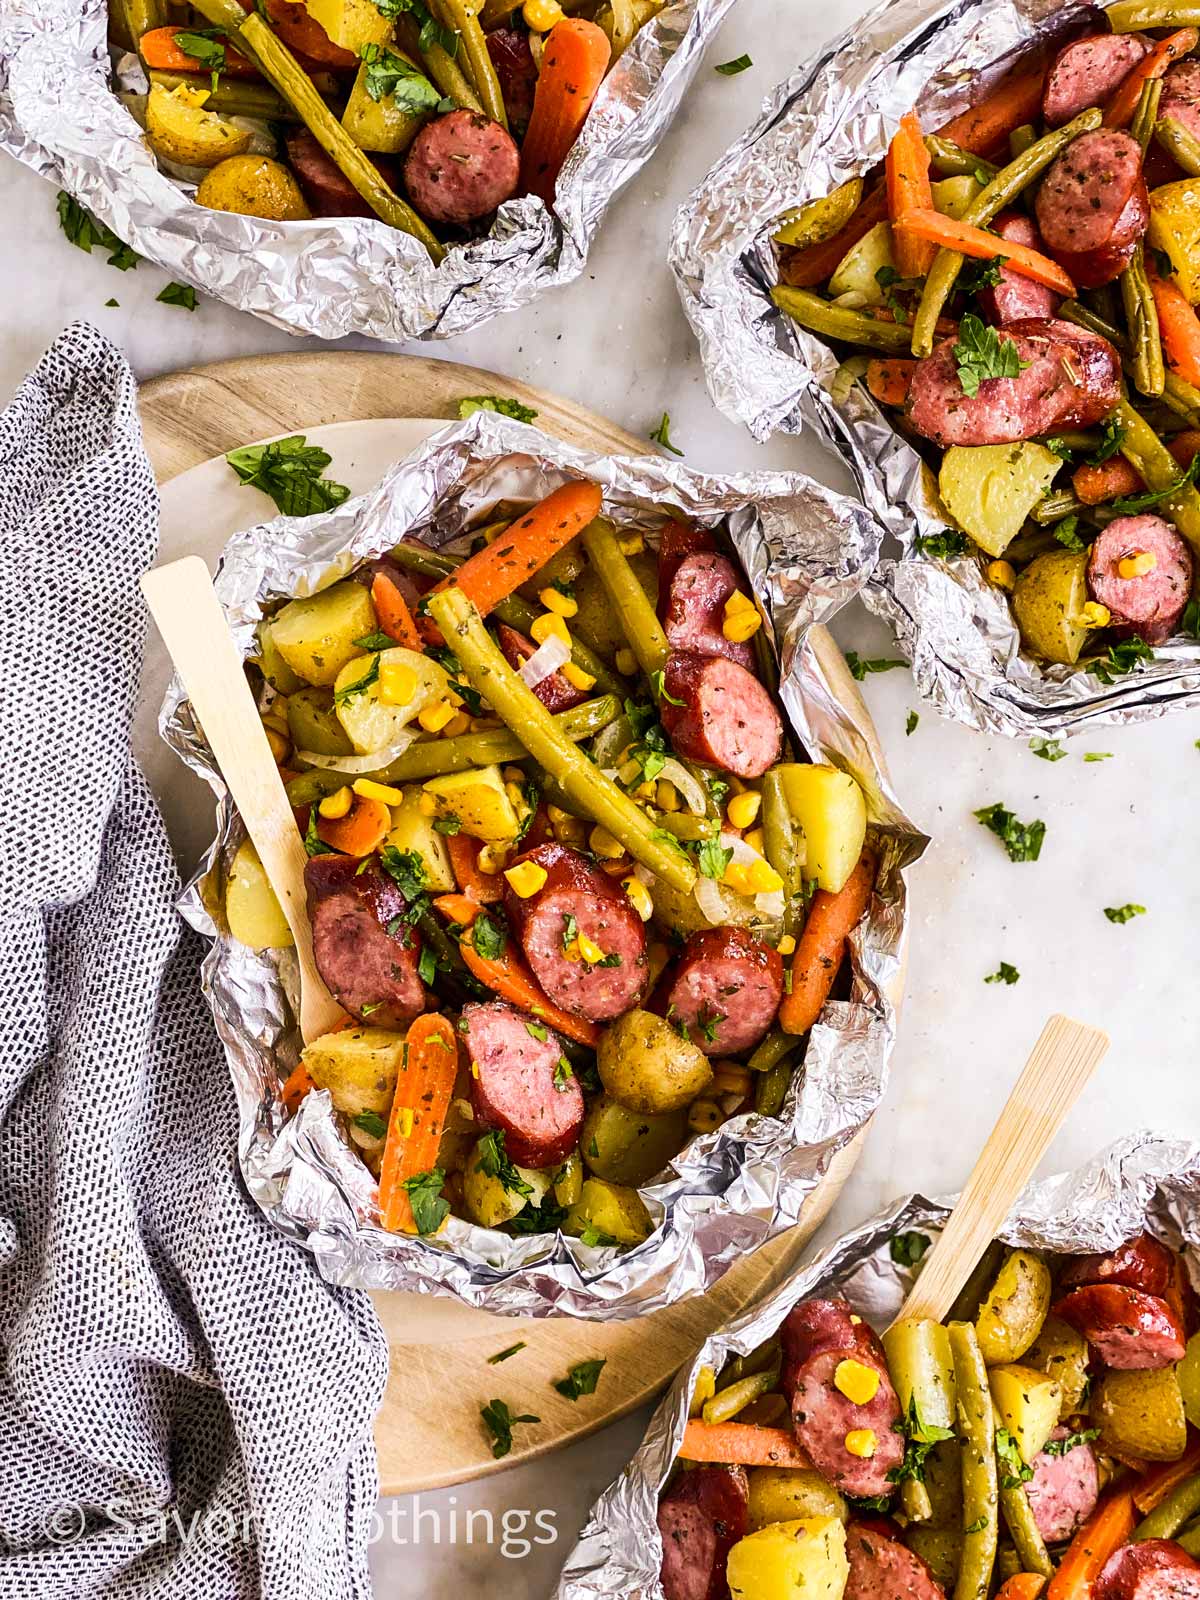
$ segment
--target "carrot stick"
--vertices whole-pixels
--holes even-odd
[[[1183,1480],[1194,1475],[1200,1465],[1200,1439],[1193,1434],[1183,1456],[1176,1461],[1155,1465],[1132,1491],[1133,1504],[1144,1516],[1166,1499]]]
[[[521,192],[538,195],[548,207],[552,204],[558,174],[582,126],[610,63],[611,46],[601,27],[583,18],[569,17],[557,23],[545,38],[541,68],[536,85],[533,110],[521,149]]]
[[[986,155],[1006,139],[1013,130],[1027,123],[1040,121],[1046,64],[1041,63],[1035,69],[1018,71],[1003,80],[994,92],[938,130],[940,136],[977,155]]]
[[[479,913],[480,903],[464,894],[446,893],[433,899],[432,904],[450,923],[468,927]]]
[[[907,398],[909,387],[916,362],[912,360],[880,358],[868,361],[866,373],[867,387],[872,396],[882,404],[897,408],[903,407]]]
[[[1158,314],[1163,348],[1170,370],[1192,384],[1200,383],[1200,321],[1187,298],[1175,283],[1150,273],[1150,281]]]
[[[867,848],[841,890],[834,894],[820,889],[815,894],[794,955],[791,970],[791,988],[782,1001],[778,1015],[778,1026],[789,1034],[805,1034],[816,1021],[829,994],[845,954],[847,937],[863,916],[874,886],[877,864],[874,855]]]
[[[1136,1520],[1131,1492],[1121,1491],[1112,1494],[1103,1500],[1071,1542],[1049,1584],[1045,1600],[1089,1600],[1092,1584],[1111,1555],[1130,1539]]]
[[[145,65],[150,69],[210,75],[210,70],[178,45],[176,36],[189,30],[178,25],[155,28],[143,34],[138,42],[138,50]],[[232,77],[249,78],[261,76],[256,67],[227,42],[224,41],[225,58],[220,71]]]
[[[549,999],[515,949],[513,939],[509,938],[501,955],[493,958],[483,957],[474,947],[472,936],[469,931],[461,938],[460,951],[469,970],[482,982],[516,1007],[541,1019],[558,1032],[578,1042],[595,1048],[601,1031],[593,1024],[564,1012]]]
[[[316,832],[321,841],[333,848],[355,856],[368,856],[381,844],[392,826],[390,809],[382,801],[356,796],[348,813],[343,818],[328,818],[318,815]]]
[[[888,219],[886,184],[880,183],[866,196],[856,212],[840,231],[825,241],[797,250],[785,248],[781,261],[780,276],[782,282],[793,287],[814,287],[826,281],[848,251],[876,224]]]
[[[489,904],[503,899],[504,884],[500,875],[484,872],[478,867],[477,858],[480,847],[479,841],[467,835],[459,834],[447,836],[446,843],[453,873],[461,894],[479,905]]]
[[[1069,297],[1075,294],[1075,284],[1058,264],[1031,247],[1001,239],[994,233],[931,210],[908,211],[896,225],[896,233],[909,233],[969,257],[987,260],[1002,252],[1005,256],[1007,266],[1021,275],[1048,286]]]
[[[423,644],[414,619],[399,588],[385,572],[378,572],[372,581],[371,596],[381,630],[399,645],[420,653],[423,649]]]
[[[398,1076],[382,1160],[379,1187],[379,1205],[383,1227],[389,1231],[418,1232],[405,1181],[432,1170],[436,1164],[440,1140],[457,1073],[457,1043],[452,1023],[438,1013],[425,1013],[412,1022],[407,1035],[402,1069]]]
[[[910,110],[903,118],[889,146],[885,162],[889,217],[894,227],[909,211],[934,210],[929,173],[930,161],[916,113]],[[903,278],[921,277],[928,271],[937,248],[928,241],[907,233],[896,235],[894,243],[896,264]]]
[[[1042,1574],[1022,1572],[1013,1575],[1003,1583],[997,1593],[996,1600],[1037,1600],[1047,1581]]]
[[[1147,55],[1132,69],[1114,94],[1104,114],[1103,125],[1108,128],[1125,128],[1130,123],[1145,84],[1164,75],[1171,63],[1192,52],[1200,38],[1200,34],[1195,27],[1185,27],[1158,41]]]
[[[1099,504],[1117,497],[1138,493],[1145,488],[1144,481],[1133,466],[1122,457],[1115,457],[1098,465],[1082,464],[1075,469],[1072,479],[1075,495],[1082,503],[1090,505]],[[1189,466],[1193,458],[1200,450],[1200,430],[1183,430],[1166,441],[1169,450],[1181,467]]]
[[[712,1424],[694,1418],[686,1424],[680,1454],[684,1459],[701,1462],[810,1469],[811,1460],[798,1444],[791,1428],[767,1427],[735,1422]]]
[[[281,1103],[289,1115],[295,1112],[304,1098],[315,1086],[315,1082],[303,1062],[298,1062],[281,1089]]]

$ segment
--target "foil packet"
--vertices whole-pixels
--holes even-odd
[[[710,40],[735,0],[674,0],[645,25],[608,74],[560,176],[552,212],[535,196],[505,202],[486,237],[451,249],[436,268],[419,241],[374,219],[341,219],[282,224],[196,207],[193,187],[162,172],[133,117],[115,94],[104,0],[8,0],[0,9],[0,147],[68,191],[137,252],[197,289],[293,333],[333,340],[354,333],[387,341],[454,336],[535,299],[545,289],[578,278],[609,202],[650,157],[671,122]]]
[[[749,1352],[774,1333],[794,1305],[813,1296],[845,1295],[855,1310],[881,1331],[895,1318],[912,1286],[915,1269],[894,1263],[889,1246],[895,1235],[915,1229],[935,1240],[954,1201],[911,1195],[901,1198],[818,1254],[784,1285],[707,1338],[654,1413],[640,1448],[622,1475],[599,1499],[563,1569],[556,1600],[660,1600],[659,1572],[663,1553],[656,1523],[657,1501],[678,1454],[697,1376],[704,1365],[719,1372],[728,1358]],[[1058,1254],[1107,1251],[1146,1228],[1173,1250],[1183,1249],[1193,1281],[1200,1277],[1200,1145],[1145,1130],[1120,1139],[1083,1167],[1028,1185],[999,1235],[1006,1244]]]
[[[824,342],[776,310],[768,295],[779,279],[772,236],[783,214],[881,163],[902,116],[916,104],[924,127],[936,129],[983,97],[1024,54],[1061,36],[1097,11],[1071,0],[899,0],[876,7],[775,89],[757,122],[712,169],[675,217],[669,257],[686,314],[698,337],[711,397],[724,414],[745,424],[756,438],[813,428],[852,470],[867,505],[902,546],[903,557],[882,562],[863,595],[868,606],[890,623],[911,662],[919,694],[939,711],[980,730],[1013,736],[1058,735],[1104,724],[1135,722],[1200,705],[1200,645],[1180,637],[1155,649],[1155,659],[1106,684],[1084,669],[1041,664],[1023,650],[1007,597],[984,580],[981,561],[970,555],[944,560],[921,550],[919,540],[946,531],[933,475],[860,383],[832,392],[839,359]]]
[[[373,492],[310,519],[280,518],[234,537],[224,551],[215,584],[239,650],[250,655],[264,603],[313,591],[411,535],[440,546],[487,517],[501,500],[535,501],[571,477],[584,476],[602,485],[605,511],[626,526],[654,530],[672,513],[727,529],[764,608],[781,663],[781,695],[795,732],[809,753],[851,771],[866,791],[872,828],[881,845],[881,871],[869,914],[852,938],[852,996],[828,1004],[812,1032],[779,1118],[744,1113],[693,1141],[642,1195],[656,1226],[651,1238],[626,1253],[558,1235],[508,1236],[451,1216],[435,1242],[381,1229],[375,1180],[346,1141],[326,1091],[312,1091],[289,1121],[280,1104],[280,1087],[299,1055],[293,952],[256,953],[229,937],[222,909],[224,873],[243,832],[177,679],[165,699],[159,728],[169,744],[218,794],[217,839],[181,903],[185,918],[214,941],[202,977],[236,1087],[240,1112],[239,1157],[248,1189],[276,1227],[312,1251],[324,1276],[337,1284],[447,1294],[496,1313],[623,1319],[705,1291],[735,1260],[796,1221],[835,1155],[865,1127],[883,1095],[898,1023],[890,1000],[901,974],[908,919],[904,871],[928,842],[904,814],[870,748],[862,705],[843,705],[807,635],[856,589],[880,535],[860,505],[799,475],[703,476],[670,459],[593,456],[496,414],[482,412],[439,432],[393,468]]]

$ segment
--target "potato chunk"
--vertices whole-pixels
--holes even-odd
[[[636,1190],[589,1176],[583,1182],[580,1197],[569,1209],[562,1228],[565,1233],[592,1239],[598,1243],[612,1243],[629,1246],[641,1243],[653,1230],[653,1223],[647,1210]]]
[[[1013,1363],[994,1367],[988,1372],[993,1401],[1005,1427],[1013,1438],[1024,1461],[1030,1464],[1043,1447],[1059,1420],[1062,1392],[1060,1385],[1052,1378],[1032,1367]]]
[[[441,775],[427,781],[423,789],[437,801],[440,816],[453,816],[457,818],[461,832],[485,842],[508,843],[516,839],[520,823],[498,767],[490,766]]]
[[[273,617],[270,624],[273,641],[288,666],[302,679],[310,684],[332,686],[345,665],[363,653],[355,641],[375,631],[377,624],[369,593],[363,585],[350,581],[341,581],[314,595],[290,601]]]
[[[421,808],[421,788],[417,785],[405,786],[403,803],[391,809],[392,827],[386,841],[402,852],[416,851],[425,867],[425,887],[433,893],[446,893],[454,890],[456,885],[444,836],[434,828],[432,818],[426,816]]]
[[[815,1517],[833,1517],[844,1524],[850,1516],[845,1498],[816,1470],[760,1467],[749,1472],[748,1524],[752,1532],[773,1524]]]
[[[476,1143],[466,1160],[462,1177],[464,1205],[471,1220],[485,1227],[494,1228],[512,1219],[528,1206],[539,1206],[551,1188],[553,1173],[514,1167],[524,1190],[506,1187],[500,1176],[487,1173],[481,1164],[481,1141]]]
[[[1200,177],[1190,177],[1154,188],[1150,193],[1149,244],[1169,257],[1173,278],[1192,304],[1200,303]]]
[[[1099,1448],[1152,1461],[1176,1461],[1185,1451],[1187,1440],[1186,1416],[1176,1367],[1154,1369],[1106,1370],[1094,1387],[1090,1403],[1091,1423],[1100,1430]]]
[[[1000,557],[1021,528],[1033,507],[1040,501],[1063,462],[1044,446],[1028,441],[1000,445],[950,446],[943,456],[938,482],[943,503],[960,528],[991,556]]]
[[[1005,1258],[989,1293],[981,1306],[976,1322],[976,1329],[982,1353],[989,1366],[1017,1361],[1031,1346],[1044,1322],[1051,1295],[1051,1282],[1048,1268],[1038,1256],[1029,1251],[1013,1250]]]
[[[1013,612],[1024,644],[1033,654],[1051,662],[1075,665],[1089,636],[1083,609],[1089,597],[1086,580],[1088,552],[1060,550],[1042,553],[1018,574],[1012,598]]]
[[[248,838],[239,846],[230,868],[225,894],[226,917],[231,935],[240,942],[256,950],[291,946],[294,942],[289,926],[252,842]]]
[[[1045,1373],[1059,1384],[1061,1395],[1059,1421],[1065,1421],[1081,1409],[1088,1386],[1088,1347],[1083,1335],[1057,1317],[1047,1316],[1039,1335],[1024,1356],[1025,1363]]]
[[[398,1073],[404,1056],[405,1036],[398,1032],[363,1026],[331,1032],[311,1042],[304,1050],[301,1058],[318,1087],[328,1090],[336,1108],[351,1118],[372,1112],[385,1119],[390,1109]]]
[[[450,683],[445,669],[429,657],[402,647],[394,647],[370,656],[359,656],[348,661],[338,673],[334,686],[334,703],[338,718],[357,752],[365,754],[384,750],[396,741],[425,707],[445,697]],[[403,679],[406,691],[404,699],[393,698],[391,685],[399,669],[407,669]]]
[[[835,1516],[814,1516],[769,1525],[735,1543],[729,1553],[727,1567],[728,1584],[733,1600],[815,1600],[841,1600],[849,1575],[843,1523]]]
[[[880,305],[884,303],[884,289],[877,276],[882,268],[895,268],[891,229],[888,222],[880,221],[849,249],[837,266],[829,281],[829,293],[834,298],[849,292],[864,296],[866,305]]]
[[[181,84],[172,90],[152,82],[146,108],[146,133],[149,143],[156,153],[183,166],[212,168],[225,159],[245,153],[253,137],[249,130],[237,127],[203,108],[210,97],[210,91]]]
[[[806,853],[804,876],[815,880],[820,888],[835,894],[842,889],[861,856],[866,836],[867,818],[866,804],[862,789],[852,776],[831,765],[790,763],[781,769],[789,810],[804,834]]]

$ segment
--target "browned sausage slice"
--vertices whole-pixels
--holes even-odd
[[[1099,1492],[1099,1478],[1096,1458],[1089,1444],[1083,1442],[1062,1453],[1039,1452],[1032,1461],[1033,1477],[1026,1485],[1026,1493],[1035,1522],[1044,1540],[1051,1544],[1070,1539],[1095,1508]],[[1059,1443],[1071,1434],[1067,1427],[1059,1427],[1052,1432],[1050,1442]]]
[[[1062,126],[1090,107],[1103,105],[1117,90],[1131,71],[1149,51],[1151,45],[1140,35],[1103,33],[1072,41],[1059,51],[1046,78],[1043,94],[1044,120],[1049,128]]]
[[[677,754],[747,779],[759,777],[778,759],[782,744],[782,722],[766,687],[745,668],[723,657],[678,650],[669,655],[664,671],[664,691],[661,720]]]
[[[1106,1254],[1091,1254],[1078,1257],[1068,1263],[1060,1277],[1060,1285],[1066,1288],[1103,1283],[1114,1283],[1155,1295],[1165,1295],[1172,1283],[1175,1258],[1169,1249],[1148,1232],[1144,1232]]]
[[[1069,144],[1050,166],[1040,186],[1035,203],[1037,222],[1045,243],[1052,252],[1078,253],[1102,248],[1114,242],[1114,233],[1122,243],[1119,227],[1127,205],[1142,182],[1142,152],[1137,140],[1124,131],[1111,129],[1087,132]]]
[[[1082,1333],[1104,1364],[1118,1370],[1158,1369],[1182,1360],[1186,1343],[1185,1332],[1172,1308],[1161,1298],[1115,1284],[1101,1284],[1076,1289],[1052,1307],[1054,1313]]]
[[[1114,629],[1125,635],[1134,634],[1153,645],[1170,637],[1176,630],[1191,595],[1194,560],[1187,544],[1168,521],[1152,513],[1117,518],[1101,531],[1092,546],[1087,569],[1088,589],[1093,598],[1110,609]],[[1140,558],[1154,560],[1150,570],[1140,575],[1122,576],[1121,565]]]
[[[703,654],[724,656],[749,670],[753,668],[754,654],[750,641],[737,642],[726,639],[723,632],[724,608],[728,598],[742,587],[737,571],[730,559],[715,551],[700,551],[686,555],[678,565],[664,596],[663,623],[668,641],[674,649],[689,650]]]
[[[1196,138],[1200,139],[1200,60],[1186,59],[1173,65],[1164,77],[1162,98],[1160,104],[1159,117],[1172,119],[1180,123]]]
[[[890,1494],[894,1487],[888,1474],[900,1464],[905,1452],[904,1435],[898,1427],[901,1408],[890,1379],[881,1342],[867,1323],[861,1320],[853,1324],[855,1339],[852,1347],[817,1348],[794,1370],[787,1368],[793,1385],[790,1395],[793,1423],[798,1439],[820,1471],[841,1491],[858,1499]],[[878,1389],[865,1404],[854,1403],[836,1384],[839,1365],[848,1358],[873,1369],[879,1376]],[[870,1454],[857,1454],[847,1446],[847,1436],[857,1433],[869,1447]]]
[[[943,1592],[926,1563],[899,1541],[867,1522],[852,1521],[846,1529],[846,1552],[850,1569],[843,1600],[944,1600]]]
[[[1042,319],[1054,317],[1062,298],[1054,290],[1016,272],[1010,267],[1003,267],[1000,273],[1000,283],[984,290],[979,298],[989,320],[1001,325],[1031,318]],[[1027,246],[1044,253],[1044,244],[1032,220],[1022,212],[1004,212],[996,218],[993,228],[1000,238]],[[997,254],[1003,255],[1002,247]]]
[[[563,712],[583,702],[587,697],[585,693],[573,687],[560,670],[552,673],[534,686],[532,691],[552,713]],[[511,666],[519,671],[524,662],[534,654],[537,647],[521,633],[502,623],[497,630],[497,637],[502,651]]]
[[[1126,1545],[1108,1559],[1093,1587],[1094,1600],[1200,1600],[1200,1564],[1173,1540],[1150,1539]]]
[[[644,924],[621,887],[577,852],[559,843],[547,842],[525,853],[519,860],[533,862],[547,873],[545,884],[532,897],[519,897],[506,882],[505,901],[509,921],[542,988],[555,1003],[572,1014],[597,1022],[608,1021],[639,1005],[649,983]],[[580,934],[603,954],[592,962],[585,959],[580,950]]]
[[[371,208],[325,151],[311,132],[304,128],[291,130],[286,137],[285,145],[288,159],[313,214],[322,217],[370,217],[375,215]],[[394,186],[397,176],[396,166],[385,157],[370,156],[371,160],[388,183]]]
[[[779,1329],[782,1350],[780,1386],[787,1395],[792,1394],[799,1369],[813,1354],[832,1349],[851,1351],[857,1342],[855,1315],[848,1301],[840,1298],[832,1299],[814,1298],[800,1303],[793,1308]]]
[[[698,1467],[680,1474],[659,1504],[657,1518],[663,1553],[660,1580],[665,1600],[727,1600],[726,1564],[730,1547],[745,1535],[748,1522],[748,1480],[744,1467],[719,1465]]]
[[[537,1170],[559,1165],[576,1146],[584,1115],[583,1093],[577,1078],[559,1065],[564,1059],[560,1039],[546,1026],[500,1001],[466,1005],[461,1015],[471,1067],[471,1099],[477,1122],[484,1128],[504,1131],[506,1152],[515,1164]]]
[[[1138,242],[1146,230],[1149,218],[1149,194],[1144,180],[1140,180],[1125,206],[1107,243],[1100,247],[1076,253],[1060,250],[1053,252],[1056,260],[1080,288],[1093,288],[1114,281],[1132,258]]]
[[[380,870],[371,857],[365,867],[359,858],[333,854],[314,856],[305,863],[306,902],[313,935],[314,958],[322,978],[338,1002],[357,1020],[382,1028],[397,1028],[424,1010],[427,996],[417,970],[422,946],[418,932],[406,921],[407,903],[398,886]]]
[[[404,177],[410,198],[418,211],[429,220],[452,223],[467,223],[487,215],[515,193],[519,177],[520,158],[516,144],[504,128],[479,113],[461,108],[428,122],[417,135],[405,158]]]
[[[783,993],[783,962],[777,951],[764,945],[745,929],[732,925],[700,930],[689,935],[676,962],[667,970],[655,993],[653,1008],[682,1028],[702,1052],[710,1056],[743,1052],[757,1044],[773,1024]]]

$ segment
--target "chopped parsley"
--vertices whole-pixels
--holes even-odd
[[[1126,430],[1116,414],[1106,418],[1102,426],[1101,441],[1095,450],[1085,458],[1089,465],[1100,465],[1118,453],[1125,437]]]
[[[954,1430],[927,1423],[921,1417],[915,1393],[910,1398],[908,1410],[901,1423],[896,1425],[905,1437],[905,1452],[902,1462],[888,1473],[888,1481],[898,1483],[909,1479],[919,1482],[924,1482],[926,1458],[934,1445],[954,1437]]]
[[[939,533],[927,535],[916,535],[914,539],[914,547],[917,551],[939,559],[945,560],[966,553],[968,540],[964,534],[955,530],[947,529]]]
[[[952,347],[961,388],[969,398],[977,395],[981,382],[992,379],[1017,377],[1031,364],[1021,360],[1017,345],[1011,337],[1003,336],[972,313],[966,313],[960,321],[957,341]]]
[[[1079,518],[1077,513],[1071,513],[1052,525],[1051,530],[1056,541],[1065,548],[1072,551],[1082,551],[1088,546],[1078,533]]]
[[[620,1241],[616,1237],[601,1230],[590,1223],[585,1225],[578,1237],[583,1245],[594,1247],[612,1247],[618,1245]]]
[[[673,705],[680,706],[686,704],[685,700],[672,696],[665,688],[665,671],[660,669],[650,673],[650,680],[652,691],[656,699],[664,700]]]
[[[510,1233],[518,1235],[552,1232],[559,1230],[566,1219],[567,1211],[548,1197],[538,1206],[526,1205],[504,1225]]]
[[[573,1364],[568,1370],[566,1378],[555,1382],[553,1386],[557,1392],[572,1401],[595,1392],[600,1374],[606,1363],[606,1358],[595,1358]]]
[[[371,657],[365,671],[357,678],[334,690],[333,701],[335,706],[343,705],[364,692],[372,685],[378,681],[380,676],[380,663],[378,654]]]
[[[1068,753],[1063,747],[1059,740],[1038,735],[1034,735],[1030,741],[1029,747],[1032,753],[1044,760],[1051,762],[1056,762],[1067,757]]]
[[[487,1364],[498,1364],[514,1356],[526,1347],[526,1341],[520,1341],[487,1358]]]
[[[715,71],[719,74],[727,76],[737,75],[753,66],[752,58],[747,54],[743,54],[738,57],[715,66]]]
[[[700,841],[696,856],[697,868],[701,875],[720,882],[733,857],[734,852],[732,847],[724,847],[716,840],[709,839]]]
[[[1091,763],[1103,761],[1112,758],[1112,752],[1089,751],[1085,753],[1083,759],[1085,763]]]
[[[530,1021],[526,1021],[525,1025],[527,1033],[536,1040],[540,1042],[546,1042],[549,1037],[548,1030],[542,1025],[538,1023]]]
[[[1012,812],[998,803],[974,811],[975,818],[998,837],[1013,862],[1035,861],[1039,858],[1046,831],[1045,823],[1040,820],[1029,823],[1020,822]]]
[[[304,838],[305,851],[309,857],[325,854],[337,853],[321,840],[318,833],[318,808],[315,804],[310,807],[308,821]]]
[[[172,281],[167,284],[156,297],[156,302],[181,307],[193,313],[197,308],[196,290],[191,286]]]
[[[909,710],[906,720],[905,729],[906,736],[910,736],[916,729],[919,723],[919,714],[914,710]]]
[[[480,1139],[478,1146],[479,1158],[475,1170],[483,1172],[486,1176],[498,1179],[503,1189],[509,1192],[527,1197],[533,1193],[531,1185],[522,1178],[518,1170],[507,1155],[503,1130],[496,1129],[489,1132]]]
[[[476,690],[462,678],[462,667],[455,653],[446,646],[427,647],[426,653],[439,663],[447,672],[450,677],[452,690],[463,700],[469,714],[473,717],[481,715],[484,709],[482,698]]]
[[[445,836],[457,836],[461,829],[461,820],[456,813],[447,813],[433,819],[433,830]]]
[[[435,1167],[404,1180],[402,1186],[408,1194],[415,1224],[420,1235],[427,1236],[436,1233],[449,1213],[449,1203],[441,1194],[445,1174],[441,1168]]]
[[[436,958],[433,951],[428,945],[423,945],[418,961],[418,976],[425,985],[432,985],[436,977],[438,968]]]
[[[1154,660],[1153,649],[1141,639],[1134,637],[1110,645],[1105,655],[1089,661],[1086,668],[1088,673],[1096,677],[1105,685],[1111,685],[1117,677],[1126,675],[1134,671],[1141,662]]]
[[[139,259],[135,252],[90,212],[65,191],[59,190],[57,197],[57,207],[60,226],[69,241],[88,254],[96,246],[110,252],[107,259],[109,265],[123,271],[136,269]]]
[[[454,29],[444,26],[435,20],[422,0],[374,0],[375,9],[383,16],[391,20],[406,14],[411,16],[419,29],[418,47],[423,53],[433,44],[439,45],[452,57],[456,55],[459,35]]]
[[[354,1125],[371,1137],[379,1139],[385,1138],[387,1133],[387,1124],[384,1118],[375,1111],[367,1110],[357,1115],[352,1119]]]
[[[895,284],[905,282],[902,275],[892,265],[884,263],[875,273],[875,279],[882,292],[884,303],[891,312],[896,323],[904,325],[909,321],[908,310],[899,299],[894,290]]]
[[[1112,924],[1123,924],[1127,923],[1137,916],[1146,914],[1146,906],[1131,903],[1118,907],[1104,907],[1104,915]]]
[[[1061,1456],[1078,1447],[1092,1442],[1100,1436],[1100,1429],[1087,1429],[1071,1433],[1063,1438],[1056,1440],[1048,1440],[1042,1447],[1044,1454],[1051,1456]]]
[[[174,44],[197,62],[200,68],[211,73],[211,86],[214,93],[218,90],[220,75],[226,68],[226,51],[223,31],[216,28],[181,31],[174,35]]]
[[[846,662],[853,678],[862,682],[868,674],[883,673],[898,668],[904,668],[907,664],[904,660],[883,658],[869,659],[860,658],[856,652],[848,650],[845,654]]]
[[[481,1418],[493,1437],[492,1452],[493,1458],[500,1459],[509,1454],[512,1446],[512,1430],[515,1425],[523,1423],[538,1423],[542,1419],[532,1414],[513,1414],[502,1399],[494,1398],[480,1409]]]
[[[472,924],[472,944],[479,956],[486,960],[497,960],[503,955],[507,944],[507,930],[498,913],[491,913],[481,910]]]
[[[444,112],[455,109],[455,102],[444,97],[423,72],[403,57],[377,43],[368,43],[361,47],[360,54],[365,68],[362,79],[364,91],[375,103],[389,97],[396,109],[415,116],[430,112]]]
[[[393,647],[396,642],[391,636],[379,630],[355,639],[353,642],[356,647],[369,652],[379,652]]]
[[[1006,1428],[996,1428],[995,1439],[996,1454],[1002,1469],[1001,1487],[1005,1489],[1018,1488],[1033,1477],[1033,1469],[1025,1462],[1013,1437]]]
[[[1200,467],[1200,455],[1194,457],[1179,477],[1167,486],[1159,490],[1149,489],[1139,494],[1117,497],[1111,503],[1113,509],[1122,514],[1136,515],[1179,493],[1182,489],[1194,483]]]
[[[350,495],[349,488],[322,476],[333,458],[320,447],[308,446],[304,435],[295,435],[266,444],[242,447],[226,454],[226,460],[243,484],[259,489],[273,500],[280,511],[286,515],[302,517],[330,510],[343,503]]]
[[[986,1515],[982,1515],[968,1526],[964,1527],[963,1532],[966,1535],[982,1532],[987,1526],[987,1519]]]
[[[930,1247],[931,1241],[927,1235],[915,1230],[908,1230],[892,1236],[888,1246],[891,1259],[896,1265],[912,1267],[918,1264]]]
[[[1001,282],[1003,269],[1007,264],[1008,258],[1000,255],[989,259],[965,262],[955,282],[955,289],[967,295],[976,296],[984,289],[998,286]]]
[[[570,1081],[574,1075],[570,1061],[564,1056],[560,1055],[554,1069],[553,1084],[556,1091],[565,1092]]]
[[[1194,599],[1188,602],[1183,613],[1180,626],[1183,633],[1194,638],[1200,638],[1200,600]]]
[[[532,423],[540,413],[512,398],[493,395],[479,395],[463,398],[458,403],[459,419],[464,420],[478,411],[487,411],[496,413],[527,424]]]
[[[673,444],[670,438],[670,420],[669,413],[664,411],[658,428],[649,434],[649,438],[676,456],[682,457],[685,453]]]
[[[889,1495],[883,1495],[871,1497],[855,1497],[847,1495],[845,1498],[852,1511],[858,1514],[877,1512],[889,1512],[891,1508],[891,1500]]]
[[[1075,459],[1075,452],[1065,439],[1055,436],[1044,437],[1040,442],[1043,446],[1062,461],[1069,463]]]
[[[703,1011],[698,1019],[705,1041],[710,1044],[714,1044],[719,1026],[727,1018],[725,1013]]]
[[[1019,981],[1020,974],[1017,968],[1002,960],[996,972],[986,976],[984,980],[986,984],[1002,984],[1011,986]]]
[[[393,845],[385,845],[379,854],[383,869],[399,888],[406,901],[410,904],[422,897],[428,879],[423,859],[416,850],[402,851]]]

